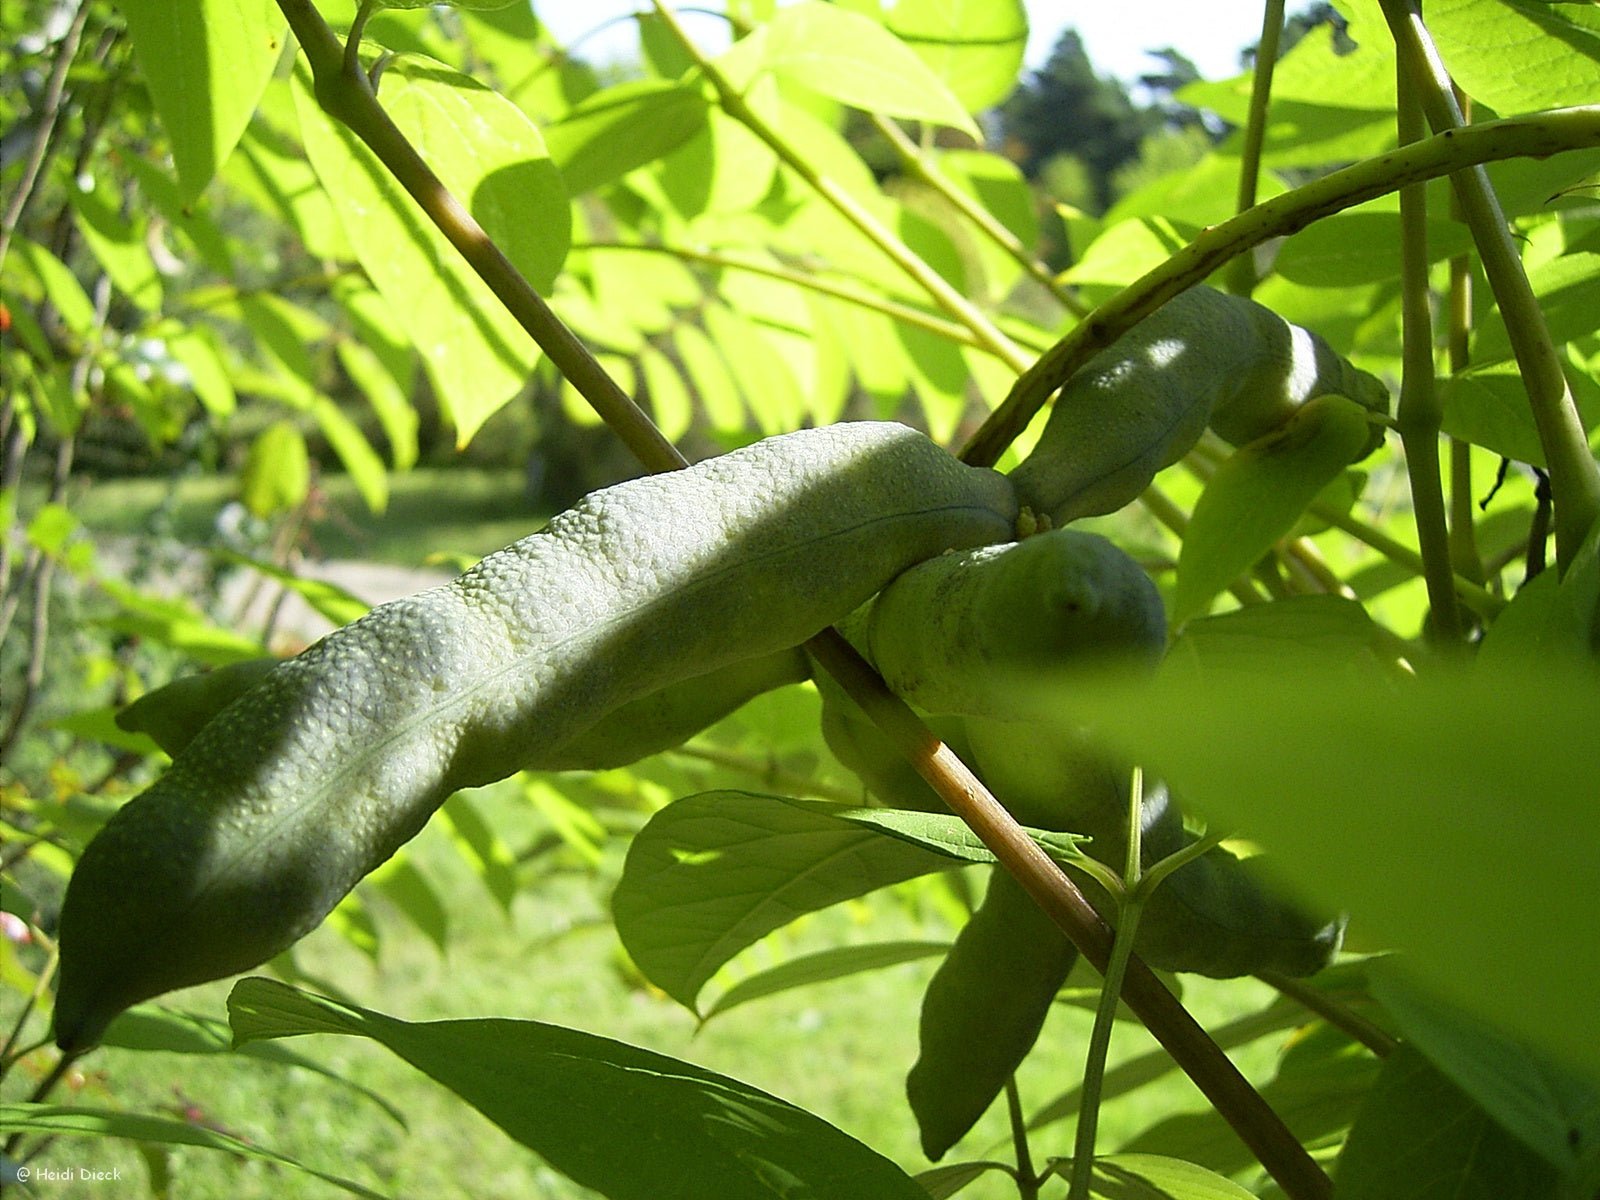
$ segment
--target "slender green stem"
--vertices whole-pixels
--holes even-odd
[[[1089,1200],[1094,1169],[1099,1115],[1109,1046],[1147,890],[1140,887],[1142,845],[1143,773],[1137,766],[1132,771],[1129,802],[1127,852],[1123,879],[1124,893],[1119,905],[1119,919],[1110,961],[1106,969],[1087,1051],[1069,1182],[1068,1200]]]
[[[33,106],[34,127],[26,161],[19,178],[14,178],[9,185],[11,190],[0,218],[0,264],[4,263],[14,234],[36,192],[39,179],[46,177],[45,164],[58,140],[54,137],[60,117],[67,110],[70,94],[65,90],[70,69],[77,56],[92,9],[90,5],[81,5],[64,35],[55,46],[55,57],[41,94]],[[21,133],[26,128],[19,120],[12,130]]]
[[[343,68],[346,74],[353,76],[361,73],[361,69],[359,53],[366,26],[377,8],[377,0],[360,0],[354,18],[345,38]]]
[[[1055,273],[985,208],[966,192],[953,184],[934,164],[925,153],[908,138],[896,122],[873,113],[871,119],[874,126],[888,141],[896,153],[905,172],[935,191],[1013,260],[1067,310],[1079,316],[1085,315],[1088,310],[1080,299],[1059,281]]]
[[[842,637],[830,630],[807,643],[807,647],[946,803],[968,825],[1083,954],[1102,974],[1110,968],[1114,933],[1074,884],[1021,828],[981,782],[883,682]],[[1127,1004],[1241,1138],[1291,1200],[1321,1200],[1331,1194],[1330,1181],[1306,1150],[1198,1023],[1142,960],[1132,955],[1120,989]]]
[[[1028,1129],[1015,1076],[1006,1079],[1004,1090],[1016,1164],[1015,1180],[1020,1200],[1039,1200],[1039,1178],[1033,1166],[1028,1139]]]
[[[1242,214],[1256,203],[1261,154],[1264,141],[1272,82],[1284,20],[1285,0],[1266,0],[1263,9],[1262,31],[1255,55],[1249,110],[1241,144],[1241,161],[1235,211]],[[1253,291],[1257,281],[1255,265],[1250,255],[1240,255],[1232,263],[1229,278],[1229,290],[1235,294],[1247,296]]]
[[[662,0],[653,0],[656,11],[714,89],[723,110],[769,146],[779,159],[908,275],[951,317],[967,327],[982,345],[1021,373],[1034,359],[1014,343],[995,324],[834,180],[823,174],[758,114],[680,26],[670,5]]]
[[[1442,646],[1464,646],[1463,628],[1455,595],[1439,453],[1442,410],[1435,387],[1433,336],[1427,236],[1426,186],[1414,183],[1401,188],[1399,195],[1401,229],[1402,378],[1396,423],[1402,440],[1434,634]],[[1417,141],[1426,131],[1409,68],[1403,58],[1397,60],[1398,134],[1401,145]]]
[[[1464,164],[1450,177],[1505,324],[1524,384],[1551,480],[1558,565],[1565,569],[1600,516],[1600,465],[1589,450],[1586,433],[1562,367],[1562,361],[1522,265],[1518,248],[1483,166]],[[1413,0],[1380,0],[1400,57],[1414,83],[1429,125],[1441,136],[1462,137],[1471,131],[1457,105],[1449,76]]]
[[[1451,559],[1454,570],[1463,577],[1479,583],[1484,581],[1486,573],[1476,538],[1474,499],[1472,493],[1472,444],[1453,436],[1450,440],[1450,519]],[[1448,350],[1449,368],[1452,375],[1462,373],[1470,363],[1469,347],[1472,324],[1472,279],[1469,260],[1465,255],[1456,255],[1450,261]]]
[[[316,99],[329,116],[345,125],[367,146],[496,295],[562,373],[647,468],[666,471],[687,465],[687,461],[614,381],[585,346],[557,316],[433,172],[379,104],[363,71],[348,65],[344,48],[309,0],[277,0],[312,68]]]
[[[1556,110],[1454,130],[1360,162],[1260,204],[1208,230],[1098,308],[1025,371],[1007,397],[965,446],[961,458],[976,465],[992,465],[1050,397],[1086,361],[1178,293],[1198,283],[1234,257],[1270,239],[1291,234],[1324,217],[1397,190],[1408,183],[1429,180],[1479,163],[1517,157],[1540,157],[1600,145],[1600,104]]]

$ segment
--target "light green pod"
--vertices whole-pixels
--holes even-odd
[[[1106,538],[1076,530],[1056,529],[1021,541],[944,555],[913,568],[894,581],[873,603],[862,637],[863,649],[893,690],[927,712],[1021,719],[1048,713],[1052,686],[1062,670],[1153,665],[1165,647],[1165,615],[1158,591],[1141,568]]]
[[[959,935],[925,991],[919,1027],[919,1056],[907,1077],[907,1096],[918,1123],[923,1151],[932,1161],[941,1158],[979,1119],[1034,1046],[1053,1001],[1076,961],[1078,951],[1024,890],[1004,870],[994,868],[985,898]]]
[[[1386,409],[1389,397],[1381,382],[1343,359],[1322,339],[1251,300],[1197,286],[1179,294],[1075,373],[1058,395],[1036,448],[1011,475],[1023,503],[1058,526],[1082,517],[1113,512],[1138,498],[1158,472],[1191,450],[1208,424],[1224,439],[1241,445],[1281,425],[1300,404],[1321,394],[1341,393],[1375,411]]]
[[[90,1046],[121,1009],[168,990],[236,973],[266,961],[315,926],[356,883],[416,833],[449,793],[504,777],[583,733],[621,706],[678,681],[796,644],[846,614],[910,565],[946,550],[1009,536],[1017,511],[1004,477],[962,465],[917,432],[895,424],[859,422],[774,438],[678,472],[639,479],[592,494],[537,534],[487,558],[451,584],[379,608],[280,666],[203,728],[159,781],[118,813],[85,850],[67,890],[60,923],[61,964],[55,1035],[63,1050]]]

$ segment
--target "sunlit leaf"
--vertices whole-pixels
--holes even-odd
[[[1425,18],[1453,80],[1471,96],[1504,116],[1563,105],[1592,104],[1600,92],[1600,10],[1591,4],[1552,3],[1547,0],[1430,0]]]
[[[310,481],[310,461],[303,434],[292,421],[285,419],[270,424],[253,442],[240,477],[241,498],[247,509],[256,517],[270,517],[299,505],[306,498]]]
[[[197,198],[237,143],[282,54],[286,21],[272,0],[122,0],[117,7],[127,24],[138,65],[167,133],[185,199]]]
[[[430,879],[409,857],[402,853],[393,857],[368,876],[364,886],[376,888],[443,954],[450,943],[450,919],[442,900]]]
[[[551,156],[559,167],[568,192],[576,196],[611,183],[636,168],[669,155],[705,127],[708,103],[698,89],[662,80],[636,80],[617,84],[587,98],[562,120],[545,130]]]
[[[676,441],[688,430],[693,418],[693,402],[682,377],[668,358],[653,347],[647,347],[641,355],[640,365],[650,409],[657,426],[668,440]]]
[[[509,913],[518,888],[516,860],[512,852],[465,793],[458,793],[445,803],[441,814],[459,852],[471,865],[495,900]]]
[[[318,108],[301,75],[296,75],[295,96],[308,157],[330,195],[356,255],[423,359],[460,445],[468,442],[482,423],[524,385],[536,352],[529,338],[500,302],[366,148]],[[426,60],[401,56],[383,74],[383,106],[426,161],[536,289],[547,290],[567,251],[570,218],[564,188],[536,127],[510,103],[474,81]]]
[[[66,264],[45,248],[25,238],[17,238],[10,249],[33,273],[44,295],[69,330],[86,341],[94,334],[96,322],[94,305]]]
[[[888,8],[886,26],[912,48],[970,112],[978,112],[1004,101],[1016,85],[1028,37],[1028,15],[1021,0],[900,0]]]
[[[981,142],[981,135],[963,106],[943,81],[902,41],[880,25],[855,13],[811,0],[785,8],[766,26],[763,65],[782,79],[857,108],[902,118],[927,120],[959,129]]]

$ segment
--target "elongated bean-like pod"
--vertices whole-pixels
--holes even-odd
[[[232,974],[264,962],[314,927],[355,884],[413,835],[451,792],[501,778],[576,737],[623,705],[683,679],[796,644],[848,613],[908,566],[946,550],[1008,537],[1016,518],[1015,498],[1003,476],[962,465],[921,435],[894,424],[859,422],[773,438],[678,472],[635,480],[592,494],[537,534],[487,558],[451,584],[379,608],[280,666],[203,728],[160,780],[117,813],[85,850],[67,890],[60,922],[61,967],[55,1033],[64,1050],[90,1046],[122,1008],[171,989]]]
[[[1010,812],[1024,825],[1089,835],[1089,852],[1120,874],[1126,863],[1130,771],[1056,711],[1051,673],[1115,655],[1136,669],[1150,667],[1164,646],[1164,623],[1159,597],[1139,567],[1102,537],[1060,528],[1016,544],[948,554],[911,569],[878,595],[864,623],[854,614],[843,628],[857,637],[892,688],[929,713],[959,715],[971,763]],[[1307,975],[1325,965],[1339,945],[1341,924],[1305,913],[1270,887],[1255,860],[1240,860],[1219,847],[1177,871],[1153,893],[1141,924],[1137,948],[1154,967],[1228,977],[1267,969]],[[1192,841],[1163,787],[1152,783],[1141,812],[1143,864],[1148,866]],[[1083,886],[1111,917],[1115,910],[1099,886],[1085,877]]]
[[[1165,615],[1158,591],[1141,568],[1106,538],[1076,530],[1056,529],[1011,544],[980,547],[927,561],[901,575],[872,603],[862,647],[893,690],[927,712],[1019,719],[1037,715],[1042,702],[1047,704],[1052,672],[1097,667],[1154,665],[1165,647]]]
[[[1301,403],[1323,394],[1338,392],[1375,411],[1387,408],[1388,395],[1380,381],[1344,360],[1320,337],[1250,300],[1199,286],[1179,294],[1076,372],[1059,393],[1034,451],[1011,475],[1023,503],[1059,526],[1082,517],[1112,512],[1135,500],[1157,473],[1189,452],[1208,424],[1224,439],[1240,445],[1277,428]]]
[[[907,1096],[918,1123],[924,1154],[936,1161],[970,1130],[1034,1046],[1053,1001],[1077,959],[1077,950],[1023,889],[1004,871],[995,867],[984,900],[961,931],[925,991],[919,1028],[920,1053],[907,1078]]]
[[[1282,894],[1267,872],[1265,857],[1240,858],[1218,845],[1174,872],[1152,893],[1139,927],[1136,948],[1151,966],[1226,979],[1270,970],[1291,977],[1310,976],[1329,964],[1342,943],[1345,920],[1313,913]],[[1196,838],[1184,829],[1181,814],[1163,786],[1147,791],[1143,813],[1142,860],[1148,866],[1193,843]]]

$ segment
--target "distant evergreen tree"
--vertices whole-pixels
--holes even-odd
[[[1199,68],[1186,56],[1174,48],[1147,51],[1148,56],[1159,61],[1161,68],[1140,74],[1138,82],[1151,99],[1148,106],[1160,114],[1161,122],[1171,130],[1186,129],[1203,124],[1201,113],[1196,109],[1179,101],[1175,94],[1186,86],[1203,78]]]
[[[1160,113],[1139,110],[1119,80],[1097,76],[1076,31],[1070,28],[1062,32],[1044,66],[1031,74],[1001,109],[1008,150],[1031,179],[1047,161],[1067,153],[1082,163],[1093,179],[1096,207],[1103,208],[1111,198],[1110,176],[1115,169],[1137,156],[1144,135],[1162,123]]]
[[[1299,41],[1321,25],[1328,24],[1334,28],[1335,50],[1345,54],[1356,47],[1348,35],[1348,22],[1328,0],[1316,0],[1302,11],[1286,16],[1279,44],[1279,56],[1284,55]],[[1258,43],[1241,50],[1241,63],[1248,68],[1253,64]]]

